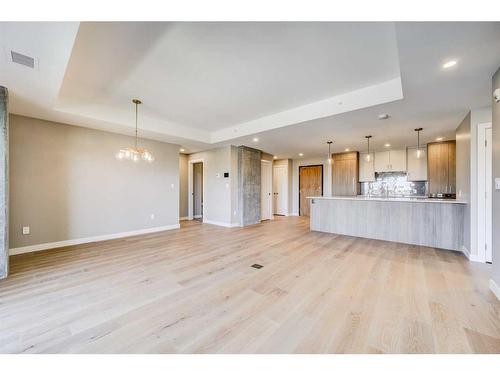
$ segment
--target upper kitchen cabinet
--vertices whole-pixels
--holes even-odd
[[[455,141],[428,143],[427,150],[428,173],[429,189],[429,194],[449,193],[454,194],[456,190],[456,145]]]
[[[376,152],[375,155],[374,168],[375,166],[375,172],[405,172],[407,168],[406,154],[406,150],[389,150],[391,151]]]
[[[370,153],[370,159],[368,160],[366,159],[368,154],[366,153],[359,153],[359,182],[371,182],[375,181],[374,153]]]
[[[359,194],[359,156],[358,152],[345,152],[331,155],[333,159],[332,168],[332,195],[337,196],[354,196]]]
[[[427,181],[427,152],[425,148],[420,148],[420,155],[416,152],[418,151],[416,147],[409,147],[407,150],[407,175],[408,181]]]

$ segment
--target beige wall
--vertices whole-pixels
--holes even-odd
[[[119,233],[149,228],[177,225],[179,216],[179,164],[178,145],[140,139],[140,143],[152,151],[156,159],[152,164],[116,160],[115,154],[119,149],[133,144],[133,138],[126,136],[20,116],[10,115],[10,249],[31,245]],[[22,235],[22,225],[31,227],[31,235]]]
[[[471,249],[471,237],[470,239],[471,229],[470,188],[471,184],[471,166],[470,162],[471,156],[471,114],[469,112],[456,129],[456,186],[457,198],[463,199],[468,202],[465,207],[464,222],[465,233],[464,234],[464,245],[469,253]]]
[[[203,217],[204,221],[230,226],[232,222],[232,180],[237,181],[237,175],[232,170],[232,156],[233,158],[232,146],[227,146],[189,155],[189,162],[199,161],[203,160],[204,184],[204,208]],[[229,178],[223,178],[224,171],[230,173]],[[192,180],[192,171],[190,171],[189,175]]]
[[[185,219],[188,215],[188,155],[184,154],[180,154],[179,157],[179,217]]]

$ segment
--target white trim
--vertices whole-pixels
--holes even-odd
[[[193,215],[194,206],[193,208],[193,185],[194,181],[193,174],[193,163],[203,163],[203,179],[202,184],[204,199],[205,197],[205,183],[206,169],[205,160],[202,158],[198,159],[188,160],[188,220],[193,220],[194,216]],[[205,205],[203,205],[203,214],[206,215],[205,209]]]
[[[499,301],[500,299],[500,286],[492,279],[490,279],[489,283],[489,287],[490,289],[494,294],[497,298]]]
[[[487,261],[486,246],[487,241],[486,236],[487,233],[486,228],[487,223],[485,221],[487,201],[485,194],[487,189],[485,171],[486,160],[485,158],[486,154],[484,145],[486,140],[485,136],[486,134],[486,129],[492,129],[492,123],[481,123],[477,125],[477,158],[476,156],[477,164],[477,195],[476,199],[477,203],[477,216],[476,227],[472,229],[476,231],[477,242],[476,246],[478,254],[477,257],[481,259],[480,261],[484,263]],[[492,222],[490,222],[489,224],[491,229]],[[491,246],[491,238],[490,240],[490,248]]]
[[[291,213],[284,216],[299,216],[299,213],[295,212],[293,212]]]
[[[462,246],[461,251],[466,257],[469,261],[474,262],[479,262],[484,263],[483,259],[479,256],[476,254],[471,254],[469,250],[464,246]]]
[[[268,209],[269,211],[269,219],[262,219],[262,206],[261,209],[261,221],[264,220],[272,220],[273,218],[273,202],[274,198],[273,193],[273,162],[271,161],[265,160],[261,160],[261,172],[262,170],[262,166],[263,164],[271,166],[270,167],[270,175],[268,187],[270,192],[269,205]],[[262,171],[261,173],[261,182],[262,180]],[[261,195],[262,193],[262,188],[261,190]]]
[[[193,218],[196,219],[202,218],[202,215],[194,215]]]
[[[97,236],[74,239],[33,245],[15,248],[11,248],[9,251],[9,255],[14,255],[45,250],[81,244],[108,240],[127,237],[170,230],[180,228],[180,224],[174,224],[172,225],[149,228],[125,232]]]
[[[187,216],[183,216],[185,217],[179,217],[179,221],[184,221],[189,220],[189,217]]]
[[[220,226],[232,228],[230,227],[238,227],[241,225],[238,223],[232,223],[222,222],[210,220],[203,219],[203,223],[208,224]]]

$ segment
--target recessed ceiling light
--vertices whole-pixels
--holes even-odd
[[[378,116],[378,119],[381,120],[385,120],[391,117],[390,116],[390,115],[386,113],[387,114],[382,114]]]
[[[387,143],[383,146],[388,147],[392,146],[390,145],[392,144]]]
[[[185,152],[185,150],[186,149],[182,148],[181,147],[180,152]]]
[[[299,153],[300,158],[301,157],[305,155],[303,153]]]
[[[273,159],[277,159],[277,156],[275,155],[274,154]]]
[[[350,151],[350,149],[348,148],[346,148],[345,151],[346,152]]]
[[[456,65],[457,63],[457,61],[455,60],[451,60],[447,62],[442,65],[443,68],[446,69],[450,68]]]
[[[442,141],[443,139],[443,137],[440,137],[436,138],[436,141]]]
[[[253,137],[253,142],[258,142],[259,140],[259,138],[255,137],[254,139]]]

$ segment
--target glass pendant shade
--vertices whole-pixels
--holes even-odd
[[[416,128],[415,130],[417,133],[417,147],[416,154],[415,154],[417,159],[418,159],[422,158],[424,154],[423,150],[421,150],[420,145],[419,139],[420,131],[424,130],[422,129],[424,128]]]
[[[332,156],[331,153],[331,145],[333,142],[334,141],[329,141],[327,142],[328,146],[328,151],[327,160],[328,164],[332,164],[333,162]]]
[[[116,157],[119,160],[128,160],[136,162],[145,161],[150,163],[154,161],[154,157],[151,152],[146,149],[138,147],[138,126],[137,122],[138,112],[138,105],[143,103],[139,100],[134,98],[133,102],[135,105],[135,146],[121,149],[117,152]]]
[[[366,162],[371,162],[372,158],[371,159],[370,148],[370,140],[372,136],[370,135],[364,137],[367,139],[367,155],[366,153],[365,158]]]

